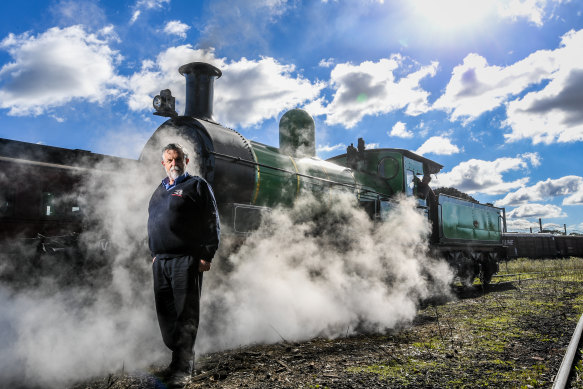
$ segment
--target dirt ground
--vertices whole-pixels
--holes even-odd
[[[336,339],[317,338],[300,343],[281,342],[277,344],[253,346],[200,356],[197,360],[197,375],[186,388],[459,388],[492,387],[525,388],[550,387],[583,308],[583,283],[548,279],[493,284],[486,290],[479,286],[468,289],[456,289],[454,300],[425,303],[420,309],[414,322],[383,334],[368,334]],[[73,389],[122,388],[166,388],[157,375],[164,366],[152,366],[149,371],[126,374],[115,374],[75,385]]]

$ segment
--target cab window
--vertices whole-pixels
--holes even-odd
[[[399,162],[395,158],[391,157],[385,157],[380,160],[378,164],[378,174],[382,177],[386,179],[391,179],[395,177],[399,172]]]
[[[415,180],[416,176],[414,172],[410,170],[406,170],[406,178],[405,187],[406,193],[409,197],[410,196],[414,195],[416,192],[416,188],[417,184]]]
[[[62,217],[81,216],[81,208],[78,199],[71,195],[64,195],[60,193],[48,192],[43,192],[42,196],[41,217]]]

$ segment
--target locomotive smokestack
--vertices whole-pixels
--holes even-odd
[[[217,68],[209,64],[201,62],[194,62],[180,66],[179,72],[186,77],[186,99],[185,116],[190,116],[196,118],[213,121],[212,115],[213,111],[213,89],[214,77],[219,78],[223,73]]]

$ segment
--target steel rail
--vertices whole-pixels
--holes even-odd
[[[566,352],[552,386],[553,389],[563,389],[568,385],[568,381],[579,346],[581,340],[581,336],[583,329],[583,314],[580,318],[572,337]]]
[[[544,274],[556,272],[558,271],[550,271],[548,272],[526,272],[522,273],[506,274],[497,274],[492,276],[493,278],[497,278],[508,277],[525,275],[534,274]]]
[[[539,274],[543,275],[560,273],[567,272],[571,269],[566,269],[564,270],[552,270],[541,272],[526,272],[522,273],[506,274],[496,274],[491,277],[495,278],[499,278],[516,276],[527,275]]]
[[[491,285],[499,285],[509,283],[518,282],[519,284],[524,281],[535,280],[539,280],[544,278],[542,276],[548,275],[559,274],[565,272],[564,270],[554,270],[556,271],[538,272],[529,272],[509,274],[502,274],[504,275],[497,274],[492,276],[492,278],[503,278],[507,277],[512,278],[516,277],[516,279],[512,279],[503,281],[492,282]],[[533,275],[540,275],[537,277],[525,278],[521,278],[522,275],[528,277]]]

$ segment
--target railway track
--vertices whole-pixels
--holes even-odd
[[[549,276],[555,276],[563,274],[568,276],[569,272],[566,270],[551,270],[553,271],[533,272],[526,272],[507,274],[497,274],[492,276],[492,279],[505,279],[498,282],[492,282],[492,284],[497,284],[507,282],[514,282],[518,281],[519,283],[523,281],[534,280],[539,279],[543,279]],[[507,281],[506,278],[511,278]]]
[[[581,351],[583,331],[583,316],[582,314],[572,335],[571,340],[568,346],[558,371],[553,381],[552,389],[562,389],[571,387],[570,382],[571,375],[579,359],[577,356],[579,349]],[[510,277],[514,279],[493,283],[494,285],[498,285],[502,284],[532,280],[541,279],[549,275],[554,275],[566,272],[562,270],[557,271],[537,272],[531,272],[496,275],[492,277],[501,279]]]
[[[558,372],[554,380],[552,388],[555,389],[562,389],[568,387],[569,379],[571,373],[577,361],[577,352],[580,348],[581,342],[581,337],[583,330],[583,314],[579,320],[574,332]]]

